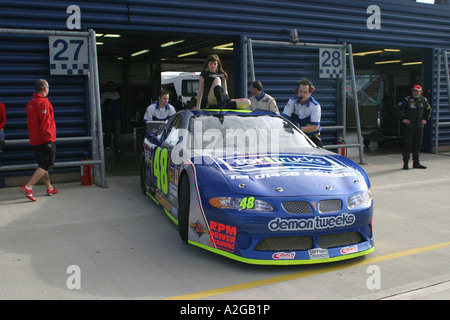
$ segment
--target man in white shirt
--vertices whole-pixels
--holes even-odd
[[[304,78],[299,81],[297,96],[289,100],[283,111],[282,115],[290,120],[308,136],[317,146],[322,147],[322,142],[320,134],[321,128],[320,124],[321,118],[321,106],[311,95],[314,91],[314,86],[310,80]]]
[[[271,96],[263,91],[263,87],[261,81],[253,81],[250,86],[250,90],[253,96],[250,98],[251,104],[247,109],[254,110],[271,111],[279,115],[279,110],[277,106],[276,100]]]
[[[149,105],[145,113],[144,117],[144,121],[163,121],[172,115],[176,113],[175,109],[169,102],[169,92],[165,90],[161,90],[158,95],[158,101],[155,102]]]

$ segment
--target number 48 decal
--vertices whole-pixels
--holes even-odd
[[[240,207],[243,209],[250,209],[254,208],[255,202],[255,198],[253,197],[244,197],[240,203]]]
[[[167,171],[168,161],[168,150],[158,147],[155,152],[153,163],[154,175],[157,180],[157,188],[163,191],[164,195],[168,193],[168,175]]]

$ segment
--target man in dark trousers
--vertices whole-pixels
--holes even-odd
[[[429,120],[431,113],[431,107],[426,98],[422,96],[422,88],[419,84],[412,87],[412,95],[403,98],[397,106],[397,115],[399,119],[404,125],[403,157],[403,169],[409,169],[408,164],[411,152],[413,156],[413,168],[425,169],[427,168],[419,163],[419,154],[422,144],[424,126]]]
[[[101,104],[103,112],[104,138],[104,147],[109,150],[111,143],[111,135],[113,140],[113,149],[116,156],[120,157],[122,154],[120,138],[121,126],[121,112],[120,95],[117,91],[115,87],[115,83],[112,81],[108,81],[106,85],[107,89],[108,90],[101,95]]]
[[[55,160],[55,156],[56,150],[55,146],[56,136],[56,127],[54,119],[53,107],[47,97],[49,90],[49,84],[45,79],[40,79],[35,82],[35,92],[26,107],[28,128],[30,142],[36,157],[38,163],[38,167],[26,185],[22,186],[20,190],[26,197],[32,201],[36,201],[32,191],[33,186],[41,179],[47,188],[47,195],[51,196],[59,192],[52,185],[49,177],[49,173],[53,168]]]

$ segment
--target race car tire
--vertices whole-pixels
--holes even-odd
[[[146,181],[145,183],[146,177],[146,171],[145,156],[145,152],[143,151],[141,155],[140,166],[140,182],[141,190],[144,195],[146,195]]]
[[[190,192],[189,179],[186,173],[181,178],[179,190],[179,195],[178,199],[179,199],[178,221],[179,233],[181,238],[184,242],[188,242],[189,219],[190,197]]]

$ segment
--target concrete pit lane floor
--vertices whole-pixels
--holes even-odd
[[[365,149],[363,167],[369,175],[374,193],[374,225],[375,251],[367,256],[347,261],[317,265],[279,266],[263,266],[243,264],[183,243],[179,237],[177,228],[158,206],[140,192],[139,171],[138,167],[140,150],[131,143],[120,159],[109,153],[107,157],[107,188],[81,185],[80,181],[55,184],[60,193],[47,198],[44,185],[37,185],[34,190],[37,201],[32,203],[19,192],[19,186],[0,189],[0,299],[44,299],[67,300],[102,299],[251,300],[359,299],[450,299],[450,211],[450,153],[430,154],[422,153],[421,162],[429,168],[402,170],[401,153],[397,150]],[[358,151],[352,149],[348,156],[359,162]]]

